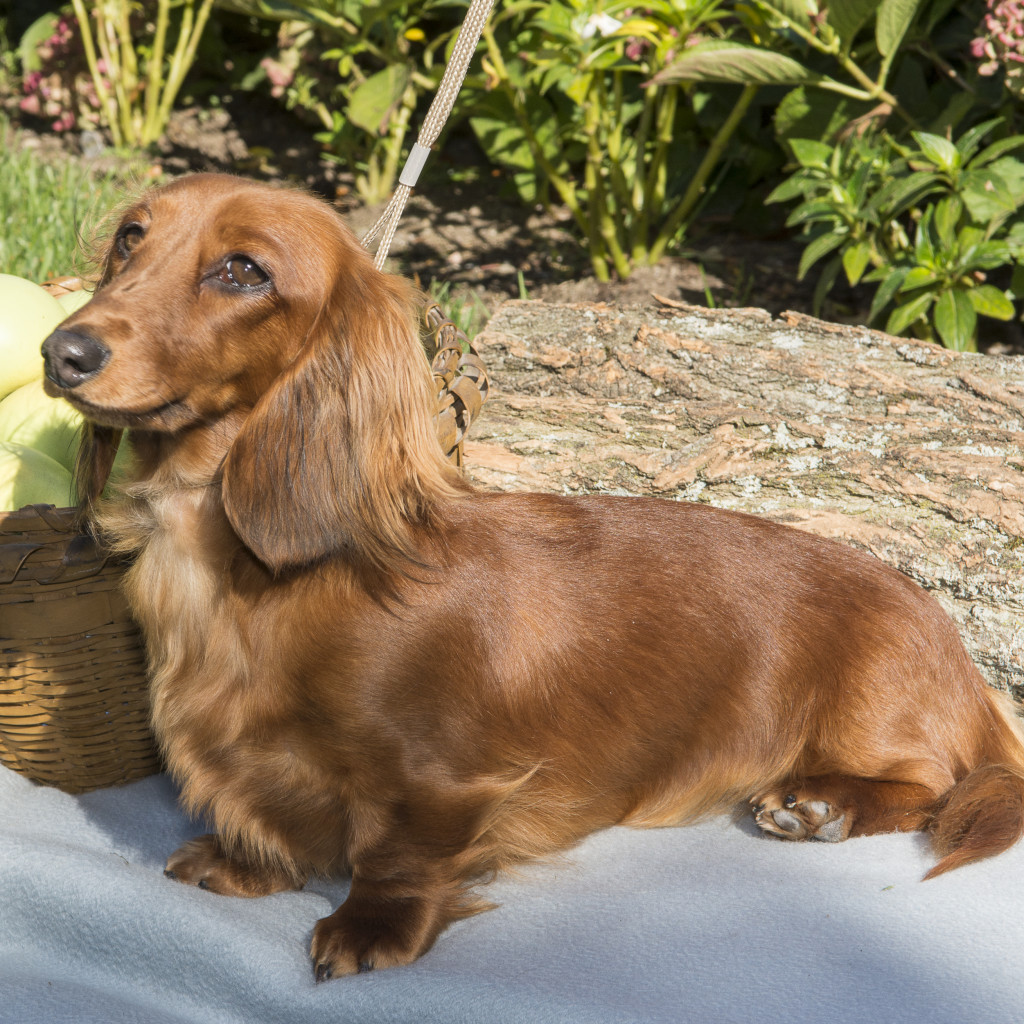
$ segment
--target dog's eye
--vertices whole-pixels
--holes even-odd
[[[241,255],[235,255],[228,258],[219,272],[216,276],[223,283],[242,288],[255,288],[261,286],[269,280],[268,274],[256,263],[248,257]]]
[[[143,227],[136,223],[130,223],[121,228],[116,239],[117,248],[122,258],[127,258],[143,239],[145,232]]]

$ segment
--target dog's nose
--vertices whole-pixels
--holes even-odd
[[[46,377],[61,387],[69,389],[76,388],[101,370],[110,356],[110,350],[101,342],[87,334],[57,329],[43,342],[42,349]]]

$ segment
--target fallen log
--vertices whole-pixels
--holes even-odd
[[[468,474],[487,489],[660,495],[751,512],[866,549],[930,589],[953,616],[976,662],[993,686],[1024,694],[1024,358],[954,353],[933,345],[787,313],[776,319],[761,310],[715,310],[677,305],[667,308],[510,302],[501,306],[477,340],[492,381],[491,396],[465,445]]]

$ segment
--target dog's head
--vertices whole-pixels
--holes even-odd
[[[65,398],[98,428],[97,441],[118,428],[178,439],[205,432],[226,451],[220,471],[225,509],[238,535],[272,569],[305,563],[345,547],[382,564],[407,547],[406,526],[421,517],[430,495],[451,488],[451,475],[438,445],[429,372],[412,315],[411,290],[404,281],[382,273],[328,205],[304,193],[223,175],[195,175],[150,191],[123,213],[103,254],[103,271],[95,296],[43,343],[47,393]]]

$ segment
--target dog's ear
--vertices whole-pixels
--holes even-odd
[[[122,439],[122,430],[98,425],[85,421],[82,427],[82,438],[75,464],[74,479],[75,490],[78,501],[78,518],[81,526],[88,519],[93,507],[100,497],[107,482]]]
[[[404,282],[375,270],[367,258],[363,267],[345,271],[298,356],[257,403],[230,448],[223,467],[223,499],[228,519],[243,542],[273,571],[309,563],[338,552],[358,563],[387,571],[398,570],[416,556],[411,527],[426,521],[438,499],[458,491],[457,475],[443,455],[437,435],[431,379]]]

